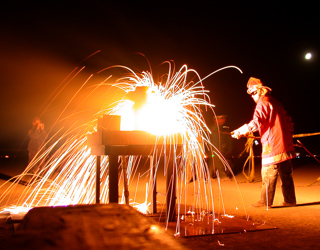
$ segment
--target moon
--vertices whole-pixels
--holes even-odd
[[[311,53],[307,53],[306,52],[305,57],[306,60],[310,60],[312,58],[312,54]]]

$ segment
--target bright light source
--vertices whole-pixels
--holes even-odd
[[[307,60],[310,60],[312,58],[312,54],[311,53],[307,53],[305,56],[306,61]]]

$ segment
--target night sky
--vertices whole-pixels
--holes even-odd
[[[215,113],[228,115],[228,123],[231,129],[235,129],[251,119],[255,104],[246,93],[246,83],[250,75],[259,78],[273,90],[271,94],[282,102],[295,123],[295,133],[320,132],[319,109],[319,50],[320,42],[318,6],[316,2],[296,2],[289,5],[268,4],[250,4],[210,1],[190,1],[177,3],[164,1],[135,3],[99,1],[71,1],[67,3],[15,4],[0,9],[0,50],[1,118],[0,149],[20,148],[25,139],[33,118],[41,113],[49,96],[72,70],[80,64],[86,67],[86,72],[94,74],[101,69],[118,64],[127,66],[141,71],[149,69],[145,59],[136,53],[143,53],[150,62],[154,72],[163,61],[174,60],[177,69],[185,64],[194,69],[203,77],[224,66],[235,65],[242,69],[243,75],[234,69],[228,69],[212,76],[204,81],[204,86],[209,90],[212,103],[216,105]],[[300,140],[311,150],[318,151],[320,136]],[[70,91],[78,89],[81,85],[81,81],[75,81]],[[308,61],[303,58],[306,52],[314,53],[312,59]],[[96,51],[101,51],[82,63],[81,61]],[[46,125],[50,126],[51,119],[47,118]],[[45,116],[50,117],[50,109]]]

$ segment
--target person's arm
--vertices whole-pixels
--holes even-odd
[[[238,139],[251,133],[255,132],[259,130],[263,123],[267,119],[269,112],[269,104],[266,102],[261,101],[263,100],[259,100],[257,104],[254,112],[253,119],[247,124],[242,125],[241,127],[231,132],[231,136],[234,138]]]

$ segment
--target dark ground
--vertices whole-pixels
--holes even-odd
[[[271,209],[259,208],[251,208],[250,204],[259,200],[261,181],[259,167],[257,165],[255,181],[249,184],[242,173],[238,173],[236,177],[238,184],[238,188],[235,188],[234,182],[227,178],[221,179],[222,190],[224,197],[224,205],[226,213],[244,220],[249,219],[256,223],[265,225],[277,229],[261,230],[247,232],[229,233],[188,237],[174,237],[175,241],[171,241],[172,233],[170,230],[164,233],[163,242],[167,243],[166,248],[171,249],[214,249],[216,248],[239,249],[319,249],[320,245],[320,193],[320,181],[316,181],[320,176],[320,164],[313,160],[304,158],[294,160],[294,178],[296,190],[297,202],[297,207],[281,207],[277,206],[282,200],[281,190],[279,180],[274,205]],[[17,232],[12,231],[12,225],[6,223],[2,220],[0,234],[2,245],[10,243],[13,240],[17,240]],[[16,174],[21,170],[2,167],[2,174],[9,175]],[[243,201],[243,206],[236,206],[235,201],[239,199],[239,191]],[[142,247],[159,249],[165,246],[155,245],[149,244]],[[218,181],[216,179],[211,179],[212,184]],[[47,249],[55,249],[52,245]],[[22,247],[28,249],[27,244]],[[168,235],[170,240],[166,241]],[[126,247],[122,245],[119,249]],[[152,240],[150,237],[146,240]],[[5,183],[2,179],[1,183]]]

